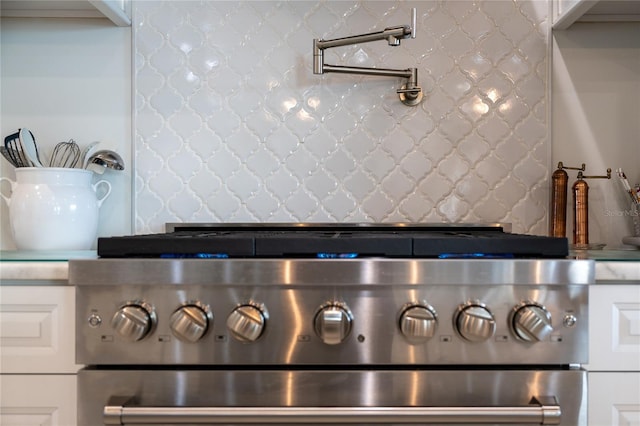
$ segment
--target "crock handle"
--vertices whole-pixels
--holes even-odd
[[[104,180],[101,180],[92,185],[92,186],[95,192],[97,190],[98,186],[102,184],[106,185],[106,189],[107,188],[105,193],[102,197],[97,200],[98,204],[98,208],[101,207],[101,206],[104,201],[109,195],[111,192],[111,185],[108,181]]]
[[[16,184],[16,182],[6,177],[0,177],[0,182],[1,182],[5,180],[9,182],[11,186],[11,192],[13,192]],[[5,196],[5,195],[0,192],[0,196],[6,202],[7,206],[10,206],[10,197]]]

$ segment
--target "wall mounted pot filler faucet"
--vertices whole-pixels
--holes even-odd
[[[322,74],[332,72],[336,73],[357,74],[375,76],[402,77],[408,80],[397,92],[402,102],[406,105],[413,106],[417,105],[422,101],[423,95],[421,87],[417,84],[417,68],[399,69],[391,69],[330,65],[324,63],[324,50],[329,48],[345,46],[381,40],[386,40],[390,46],[400,46],[401,39],[416,38],[416,24],[417,20],[416,9],[412,7],[411,25],[388,27],[382,31],[329,40],[313,39],[313,74]]]

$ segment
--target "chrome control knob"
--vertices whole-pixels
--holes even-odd
[[[326,344],[331,345],[337,345],[344,341],[351,332],[353,317],[347,305],[339,302],[328,302],[321,306],[317,312],[314,319],[314,327],[316,335]]]
[[[111,325],[118,334],[125,339],[131,341],[137,341],[141,340],[148,335],[156,324],[156,317],[155,312],[151,306],[144,302],[130,302],[121,307],[114,315],[111,321]]]
[[[425,342],[434,336],[437,328],[437,316],[434,309],[430,305],[414,303],[416,304],[407,304],[400,314],[399,323],[400,330],[402,334],[406,338],[412,343],[421,343]]]
[[[553,330],[551,322],[551,316],[544,306],[534,302],[524,302],[514,307],[511,314],[509,323],[515,336],[519,339],[528,342],[542,341],[550,335]]]
[[[268,316],[266,311],[263,306],[257,306],[250,304],[237,306],[228,316],[226,324],[233,337],[242,342],[253,342],[260,338],[265,329]]]
[[[482,342],[492,337],[495,332],[496,324],[494,316],[484,305],[479,302],[469,302],[460,306],[454,318],[454,325],[459,334],[465,339],[472,342]]]
[[[201,339],[205,335],[209,328],[210,323],[213,321],[213,317],[208,307],[197,302],[193,302],[184,305],[176,310],[171,316],[169,325],[173,334],[179,339],[187,342],[194,343]]]

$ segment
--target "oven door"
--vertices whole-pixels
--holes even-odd
[[[118,425],[241,424],[383,424],[394,425],[417,424],[490,424],[503,425],[548,424],[575,425],[586,424],[586,372],[577,369],[557,370],[488,370],[484,369],[464,370],[283,370],[245,369],[241,370],[161,369],[132,369],[88,368],[79,372],[79,401],[78,420],[81,425],[114,424]]]

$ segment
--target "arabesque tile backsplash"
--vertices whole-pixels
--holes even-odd
[[[535,0],[459,1],[142,1],[133,3],[135,66],[135,232],[163,232],[165,222],[207,221],[218,222],[266,221],[509,222],[517,232],[546,234],[550,167],[550,144],[548,128],[548,2]],[[426,95],[418,107],[403,106],[396,93],[403,79],[339,74],[312,74],[312,39],[345,37],[410,23],[411,7],[418,11],[417,37],[393,47],[382,41],[325,50],[326,64],[389,68],[418,67],[419,81]]]

